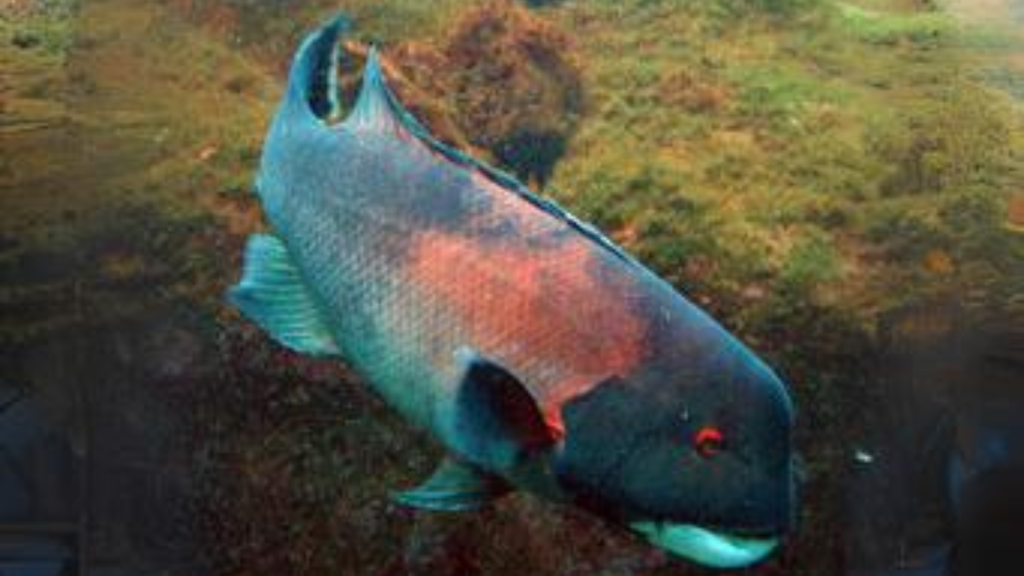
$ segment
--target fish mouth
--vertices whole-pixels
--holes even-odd
[[[754,537],[737,535],[689,524],[651,521],[639,521],[628,524],[630,528],[643,536],[651,543],[669,552],[708,567],[722,569],[730,569],[746,567],[763,560],[776,549],[780,541],[779,537]]]

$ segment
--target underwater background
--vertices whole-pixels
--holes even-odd
[[[341,365],[301,357],[280,348],[223,302],[224,290],[238,279],[245,236],[265,228],[252,188],[265,129],[283,89],[288,60],[302,35],[341,9],[355,24],[342,55],[340,86],[350,102],[369,43],[381,47],[385,72],[400,99],[441,139],[509,171],[604,231],[741,337],[789,382],[798,408],[796,441],[805,473],[798,530],[778,556],[744,574],[933,574],[960,533],[951,461],[974,462],[978,469],[1024,459],[1024,6],[1020,0],[533,0],[0,0],[0,574],[26,574],[24,566],[87,567],[90,574],[704,574],[585,513],[515,494],[486,511],[454,515],[414,512],[392,503],[389,493],[418,484],[441,456],[440,446],[396,416]]]

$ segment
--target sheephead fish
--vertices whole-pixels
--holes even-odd
[[[348,25],[339,17],[306,38],[294,58],[286,91],[265,141],[256,188],[273,233],[253,235],[247,242],[242,280],[228,292],[229,301],[279,343],[302,354],[346,360],[374,390],[409,421],[432,432],[450,454],[420,486],[394,494],[399,503],[430,510],[466,510],[480,507],[517,488],[557,502],[580,506],[634,532],[659,547],[707,566],[728,568],[749,565],[769,556],[791,525],[795,508],[791,446],[793,408],[785,386],[772,370],[707,315],[606,237],[506,174],[437,141],[401,104],[387,86],[376,51],[369,52],[357,101],[342,121],[335,86],[339,36]]]

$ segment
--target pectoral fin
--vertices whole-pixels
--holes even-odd
[[[499,477],[488,473],[471,464],[449,457],[442,461],[433,474],[419,486],[410,490],[396,493],[393,497],[397,502],[406,506],[435,511],[460,511],[476,509],[486,505],[510,491],[509,485]]]
[[[519,379],[501,365],[466,347],[455,354],[462,367],[462,378],[457,388],[453,411],[450,416],[449,429],[452,443],[458,453],[475,464],[491,471],[509,471],[523,461],[528,455],[551,445],[555,440],[555,435],[545,422],[541,411],[531,394]]]
[[[250,236],[246,247],[244,272],[241,282],[228,291],[228,299],[247,317],[258,324],[281,344],[297,352],[317,356],[328,356],[340,354],[338,348],[332,337],[319,308],[281,241],[273,236],[257,234]]]

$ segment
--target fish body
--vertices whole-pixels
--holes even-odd
[[[404,503],[430,509],[472,509],[515,487],[584,507],[634,530],[658,545],[708,565],[726,567],[749,564],[766,556],[793,516],[790,454],[792,407],[784,386],[769,368],[711,318],[600,233],[502,173],[438,142],[410,116],[388,89],[374,51],[369,54],[358,99],[346,120],[330,126],[323,118],[335,113],[336,42],[344,23],[338,19],[307,38],[295,57],[286,95],[266,137],[257,188],[274,234],[254,236],[247,247],[245,275],[229,298],[282,344],[306,354],[343,358],[403,417],[431,431],[453,454],[423,486],[398,495]]]

